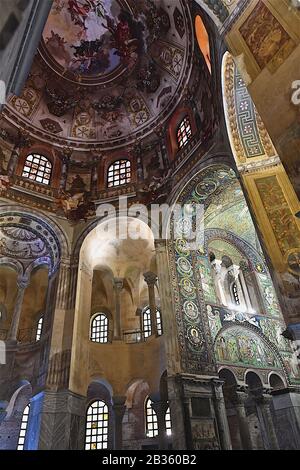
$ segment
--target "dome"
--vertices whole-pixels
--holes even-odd
[[[17,122],[42,140],[51,140],[55,143],[87,149],[95,146],[106,149],[125,145],[149,134],[169,117],[179,103],[190,76],[192,67],[192,25],[188,6],[177,0],[173,0],[170,5],[166,0],[155,1],[127,0],[68,0],[55,0],[44,30],[40,47],[22,96],[10,98],[7,113],[12,122]]]

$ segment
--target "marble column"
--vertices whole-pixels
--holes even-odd
[[[48,285],[45,303],[43,319],[42,333],[42,337],[50,330],[52,322],[52,314],[54,310],[55,306],[55,302],[54,300],[56,296],[56,292],[58,283],[58,273],[56,272],[48,278]]]
[[[10,327],[8,334],[8,341],[17,341],[17,337],[18,333],[20,320],[22,309],[23,301],[25,292],[29,282],[28,278],[20,277],[19,277],[17,281],[17,287],[18,289],[17,296],[14,307],[14,310]]]
[[[169,405],[166,401],[154,401],[152,400],[151,406],[152,408],[155,412],[157,416],[158,426],[158,431],[159,449],[162,450],[167,450],[166,431],[166,423],[165,419],[166,413],[167,410]]]
[[[151,334],[157,336],[158,336],[157,324],[156,313],[155,287],[155,285],[157,281],[157,275],[151,272],[148,272],[144,274],[145,283],[146,282],[147,283],[149,296],[149,304],[151,319]]]
[[[275,429],[271,412],[270,407],[272,400],[272,396],[265,394],[259,396],[254,398],[255,402],[262,433],[263,441],[266,449],[271,450],[278,450],[279,448]]]
[[[247,417],[246,415],[245,404],[248,398],[248,394],[243,391],[237,391],[234,393],[233,402],[234,408],[235,408],[238,420],[240,436],[241,440],[242,448],[244,450],[252,450],[252,444]]]
[[[225,381],[218,379],[212,379],[213,389],[214,404],[216,419],[217,419],[218,429],[221,447],[222,450],[231,450],[232,448],[230,433],[228,422],[226,409],[224,397],[222,387]]]
[[[123,279],[121,278],[116,278],[114,279],[115,301],[115,312],[114,333],[114,339],[117,340],[121,340],[122,338],[122,333],[121,316],[121,312],[120,295],[123,288]]]
[[[114,417],[114,450],[122,450],[123,444],[123,431],[122,424],[124,415],[126,410],[126,406],[125,404],[126,400],[126,396],[114,396],[113,399],[113,408],[112,406]]]
[[[268,432],[268,435],[270,444],[270,448],[273,450],[278,450],[279,448],[274,424],[272,416],[270,407],[272,403],[272,396],[264,393],[262,401],[260,406],[261,406],[263,412],[264,418]]]

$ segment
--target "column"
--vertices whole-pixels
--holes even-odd
[[[114,333],[114,339],[117,340],[121,340],[122,338],[121,317],[121,313],[120,296],[123,286],[123,279],[119,278],[115,278],[114,280],[115,298],[115,312]]]
[[[151,334],[157,336],[158,336],[157,326],[156,315],[156,311],[155,290],[155,285],[157,281],[157,275],[151,272],[148,272],[144,274],[145,283],[146,282],[148,286],[149,299],[149,303],[151,319]]]
[[[50,282],[48,289],[47,298],[53,305],[46,305],[47,319],[47,323],[44,328],[51,330],[51,334],[48,372],[47,377],[47,389],[56,390],[68,387],[73,329],[75,300],[76,296],[76,290],[78,267],[76,263],[73,265],[68,258],[61,261],[59,270]]]
[[[270,449],[278,450],[279,448],[275,429],[270,407],[272,403],[272,396],[270,395],[264,394],[263,397],[262,401],[260,406],[261,406],[264,417],[265,422],[268,432],[268,436],[270,445]]]
[[[123,444],[123,433],[122,424],[124,415],[126,410],[126,406],[125,404],[126,400],[126,396],[114,396],[113,398],[113,402],[114,424],[114,450],[122,450]]]
[[[259,419],[262,428],[262,432],[263,440],[266,449],[271,450],[278,450],[279,448],[273,420],[270,409],[270,406],[272,402],[272,396],[264,394],[258,397],[254,397],[255,401]]]
[[[159,449],[162,450],[167,450],[166,431],[166,424],[165,420],[166,412],[168,408],[168,403],[165,401],[154,401],[152,400],[151,406],[152,408],[155,412],[157,416],[158,426],[158,431]]]
[[[22,307],[25,291],[29,283],[29,282],[28,278],[20,277],[19,277],[17,281],[17,285],[18,289],[16,301],[15,303],[14,310],[10,327],[8,335],[8,340],[11,341],[16,341],[19,327],[20,318],[22,310]]]
[[[237,414],[240,435],[242,447],[243,450],[252,450],[252,443],[249,428],[245,407],[245,403],[248,398],[248,394],[243,391],[236,391],[232,401]]]
[[[46,297],[45,302],[43,318],[42,337],[48,332],[49,332],[51,327],[52,321],[52,316],[55,306],[56,293],[58,282],[58,274],[57,272],[48,278],[48,285]]]
[[[215,408],[215,413],[217,421],[220,441],[222,451],[223,450],[230,450],[232,449],[230,433],[227,417],[227,415],[222,387],[224,383],[224,381],[220,379],[212,379],[213,395]]]

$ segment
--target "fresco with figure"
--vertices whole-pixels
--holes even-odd
[[[259,244],[254,226],[242,192],[233,170],[225,167],[216,165],[202,171],[188,184],[177,201],[192,209],[197,204],[204,204],[204,214],[205,234],[204,246],[195,251],[188,249],[186,240],[178,239],[169,244],[169,250],[173,279],[174,296],[182,357],[182,363],[185,369],[191,371],[208,369],[209,360],[211,371],[215,366],[215,361],[219,364],[230,364],[241,372],[250,366],[265,372],[277,369],[287,376],[290,383],[300,383],[299,369],[293,362],[293,353],[289,341],[282,336],[285,326],[271,278]],[[223,305],[217,295],[213,278],[209,252],[212,247],[220,259],[224,255],[230,255],[246,272],[251,274],[258,289],[259,303],[257,310]],[[230,231],[226,229],[227,214],[232,222]],[[183,214],[179,224],[189,226]],[[199,364],[203,359],[206,365]],[[211,348],[215,342],[215,349]]]
[[[139,54],[144,48],[143,26],[141,22],[135,21],[131,13],[122,8],[122,3],[115,0],[72,0],[67,2],[56,0],[43,34],[46,47],[60,65],[66,69],[78,74],[91,75],[110,73],[119,66],[134,66]],[[66,2],[67,8],[64,8]]]
[[[75,139],[81,141],[81,146],[87,149],[93,140],[104,146],[128,143],[128,137],[142,131],[153,132],[161,118],[165,119],[181,99],[185,81],[192,69],[192,54],[193,44],[188,5],[178,0],[173,0],[170,4],[165,0],[158,2],[151,0],[55,0],[45,27],[39,51],[21,95],[13,96],[9,101],[11,111],[23,119],[29,119],[32,126],[48,136],[67,139],[66,146],[71,146]],[[43,72],[49,66],[52,72],[51,79]],[[203,90],[207,87],[206,79],[202,76]]]

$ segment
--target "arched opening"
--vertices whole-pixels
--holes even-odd
[[[87,390],[86,407],[85,438],[85,450],[102,450],[113,447],[113,443],[114,439],[113,434],[114,428],[112,412],[112,390],[110,385],[106,380],[100,379],[94,379],[89,385]]]
[[[145,425],[146,427],[145,432],[147,437],[151,438],[155,438],[158,434],[158,422],[157,415],[155,411],[152,406],[152,401],[149,396],[146,400],[145,405]]]
[[[109,188],[118,186],[130,183],[131,179],[131,162],[125,159],[121,159],[116,161],[109,166],[107,174],[107,187]]]
[[[94,400],[89,406],[87,410],[86,417],[86,427],[85,446],[85,450],[100,450],[108,448],[108,433],[109,413],[107,404],[103,401],[99,400]]]
[[[17,448],[17,450],[24,450],[26,436],[28,425],[29,416],[30,410],[30,404],[31,403],[27,404],[24,410],[22,415],[21,426],[19,433],[18,443]]]
[[[106,220],[91,231],[84,240],[80,251],[72,351],[70,378],[70,386],[74,392],[84,395],[91,376],[101,375],[106,378],[114,390],[113,407],[121,404],[128,388],[128,381],[140,376],[152,389],[159,382],[162,372],[166,367],[163,335],[152,335],[144,340],[141,324],[141,312],[146,305],[158,304],[158,292],[155,286],[158,277],[151,270],[155,268],[153,234],[148,226],[140,220],[122,217]],[[91,324],[99,314],[106,315],[107,322],[103,316],[105,332],[111,331],[111,339],[105,343],[89,341]],[[127,430],[127,419],[133,419],[133,414],[137,413],[137,418],[142,421],[143,437],[147,440],[144,430],[144,394],[143,403],[139,403],[139,410],[130,410],[126,404],[123,409],[124,417],[118,415],[118,425]],[[124,440],[124,445],[129,446],[129,441],[133,439],[124,432],[120,436],[120,430],[116,428],[116,445],[120,445],[120,439]],[[103,336],[103,332],[97,331],[98,336]],[[139,237],[134,237],[132,233],[138,233]],[[161,325],[156,317],[157,327]],[[78,370],[82,371],[78,378]],[[91,316],[87,315],[91,311]]]
[[[107,315],[103,313],[98,313],[93,316],[91,320],[90,333],[90,337],[91,341],[98,343],[107,343],[109,338],[109,323]]]
[[[271,373],[269,377],[269,383],[271,388],[275,390],[279,390],[287,388],[286,387],[285,383],[279,375],[275,373]]]
[[[43,325],[44,318],[43,315],[41,315],[37,323],[36,332],[36,341],[40,341],[42,335]]]
[[[197,15],[195,19],[195,32],[198,45],[202,53],[209,71],[211,74],[211,56],[210,51],[209,36],[206,28],[200,15]]]
[[[32,154],[29,154],[26,158],[23,169],[22,173],[22,177],[27,178],[31,180],[41,184],[50,185],[51,179],[52,168],[52,164],[50,160],[44,156],[36,153]]]
[[[190,121],[189,116],[185,116],[179,124],[177,128],[176,136],[177,138],[178,149],[180,150],[185,146],[187,145],[192,136],[192,130]]]

